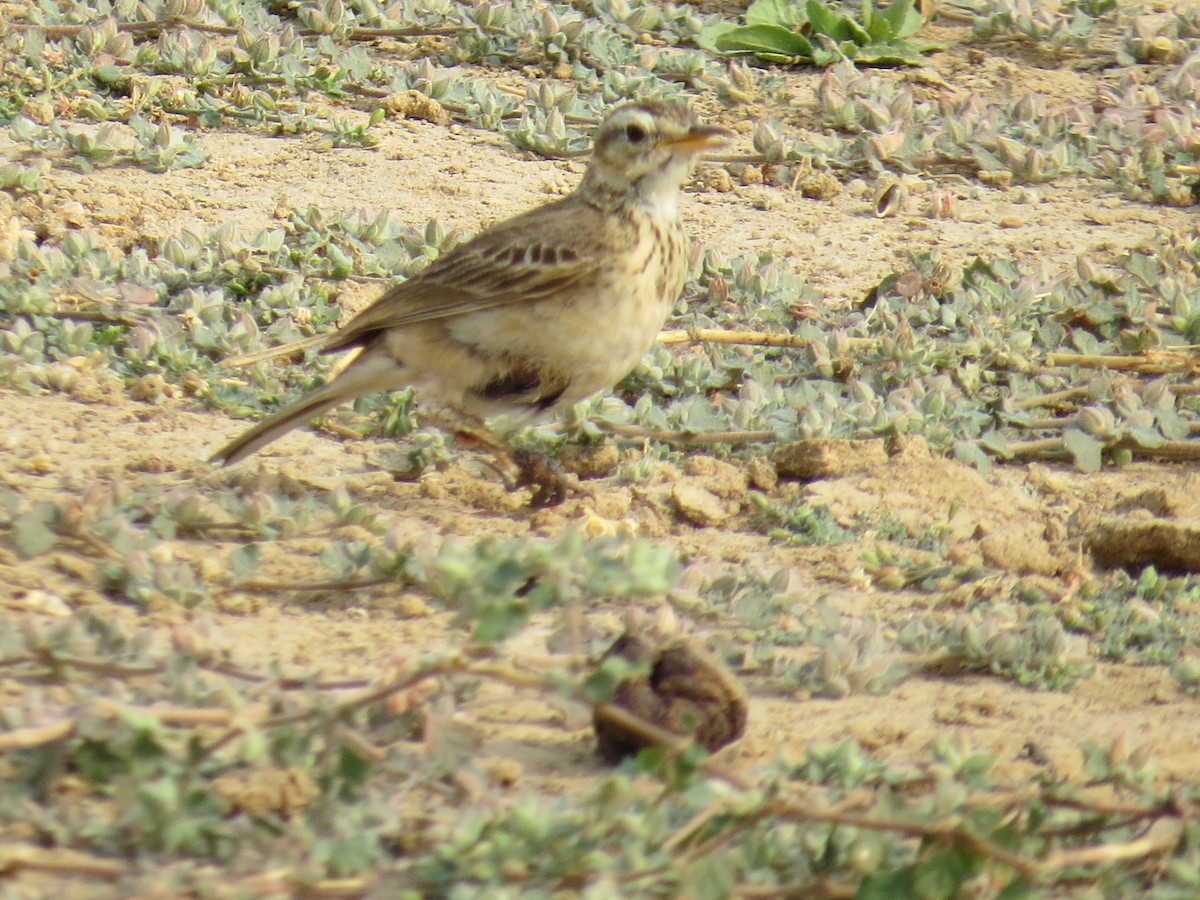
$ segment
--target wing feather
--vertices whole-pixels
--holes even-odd
[[[583,248],[600,246],[601,241],[579,242],[580,233],[598,234],[606,218],[596,209],[568,199],[543,206],[503,222],[433,262],[427,269],[390,289],[330,337],[322,352],[333,352],[366,343],[374,335],[387,329],[459,316],[495,307],[541,300],[594,277],[601,268],[600,254]]]

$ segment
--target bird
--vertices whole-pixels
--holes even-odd
[[[371,393],[414,387],[418,402],[451,412],[469,433],[502,455],[507,447],[485,424],[497,419],[510,428],[536,423],[614,386],[639,363],[654,342],[685,284],[688,243],[677,204],[682,188],[705,151],[727,142],[728,131],[702,123],[684,104],[645,99],[612,107],[595,131],[592,154],[579,185],[571,194],[500,222],[439,257],[421,272],[394,285],[320,344],[321,353],[358,352],[333,379],[261,421],[211,455],[210,462],[230,466],[332,408]],[[547,490],[546,506],[558,501],[562,491]]]

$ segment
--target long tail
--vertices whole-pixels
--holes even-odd
[[[231,465],[247,457],[295,428],[337,406],[371,393],[398,389],[407,385],[409,380],[403,367],[390,357],[383,354],[368,354],[364,352],[345,370],[327,384],[308,394],[260,422],[209,457],[209,462]]]

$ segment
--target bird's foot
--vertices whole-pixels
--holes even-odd
[[[513,488],[527,486],[533,488],[529,506],[536,508],[545,508],[560,505],[574,487],[572,481],[556,461],[540,451],[518,450],[512,452],[512,458],[518,470]]]

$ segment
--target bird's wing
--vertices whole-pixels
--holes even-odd
[[[439,258],[419,274],[394,286],[335,333],[323,347],[327,353],[362,344],[379,331],[426,321],[452,318],[495,307],[544,299],[590,278],[602,267],[599,250],[603,215],[597,210],[576,202],[564,209],[565,201],[558,201],[505,221]],[[588,235],[596,239],[580,241],[580,235]]]

